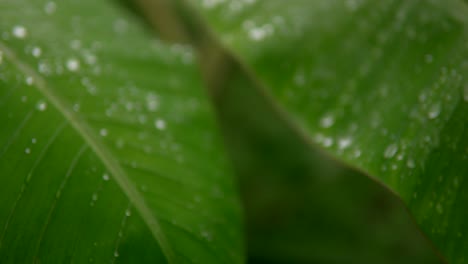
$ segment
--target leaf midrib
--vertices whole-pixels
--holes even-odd
[[[2,51],[6,59],[10,60],[18,69],[26,75],[32,77],[36,88],[64,117],[68,122],[90,147],[109,171],[123,192],[129,199],[139,213],[151,232],[153,236],[160,246],[162,251],[165,256],[168,263],[176,263],[173,251],[165,235],[157,218],[146,203],[144,198],[135,186],[131,182],[127,174],[116,160],[117,160],[107,148],[97,137],[89,125],[70,109],[65,101],[57,94],[53,90],[48,84],[45,79],[30,66],[20,60],[13,50],[0,41],[0,51]]]

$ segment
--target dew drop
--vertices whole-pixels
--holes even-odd
[[[352,143],[352,140],[349,138],[341,138],[343,139],[339,139],[338,144],[339,149],[345,149],[349,147]]]
[[[25,80],[26,84],[30,86],[31,85],[32,85],[34,81],[33,77],[29,76],[27,76]]]
[[[295,75],[294,77],[294,81],[296,85],[301,86],[303,86],[306,82],[305,76],[303,72],[302,71],[298,71]]]
[[[116,147],[120,149],[122,149],[124,147],[125,143],[125,141],[123,139],[119,138],[115,143]]]
[[[71,40],[69,44],[71,49],[75,50],[79,50],[81,48],[81,44],[82,45],[80,40],[76,39],[72,40]]]
[[[401,161],[401,159],[402,161],[404,157],[404,153],[400,153],[402,154],[397,155],[397,160]]]
[[[45,111],[47,108],[47,103],[43,101],[39,101],[36,105],[36,109],[40,111]]]
[[[439,115],[441,111],[441,107],[440,103],[436,103],[438,104],[434,104],[429,110],[428,114],[428,118],[433,119],[437,118]]]
[[[125,104],[125,108],[130,112],[133,111],[134,107],[134,104],[132,102],[128,102]]]
[[[385,149],[384,153],[384,157],[387,158],[391,158],[395,155],[398,150],[398,145],[394,143],[395,144],[391,144]]]
[[[127,217],[131,216],[131,210],[129,209],[128,208],[125,212],[125,214]]]
[[[79,112],[80,108],[80,104],[79,103],[75,103],[72,108],[73,108],[73,111],[78,112]]]
[[[429,64],[433,62],[433,56],[430,54],[426,54],[425,57],[425,61],[428,65]]]
[[[44,9],[45,13],[51,15],[49,14],[53,14],[56,10],[56,6],[55,2],[51,1],[50,1],[45,4]]]
[[[118,19],[114,21],[113,28],[116,33],[121,34],[126,33],[128,30],[128,22],[124,19]]]
[[[36,138],[32,138],[31,140],[32,144],[36,144],[37,143],[37,139]]]
[[[334,117],[330,114],[329,114],[325,115],[325,116],[321,118],[320,122],[320,126],[324,128],[328,128],[332,126],[333,126],[333,125],[335,121]]]
[[[97,59],[95,55],[90,52],[86,51],[87,52],[83,52],[83,56],[85,61],[88,65],[92,65],[96,63],[97,61]]]
[[[102,176],[102,177],[104,181],[108,181],[110,178],[108,174],[106,173],[105,172]]]
[[[101,133],[99,134],[103,137],[106,137],[108,134],[108,130],[104,128],[102,128],[99,133]]]
[[[15,37],[19,39],[24,39],[27,35],[27,30],[24,26],[20,25],[16,25],[15,27],[14,25],[12,32]]]
[[[410,159],[408,159],[406,163],[407,167],[413,169],[411,168],[415,168],[415,164],[414,160]]]
[[[166,127],[166,122],[162,119],[156,119],[154,123],[156,128],[160,130],[164,130]]]
[[[26,148],[25,151],[26,154],[30,154],[31,152],[30,148]]]
[[[146,124],[147,120],[147,117],[144,115],[139,115],[138,117],[138,121],[142,124]]]
[[[33,56],[37,58],[41,56],[42,52],[42,51],[40,47],[33,47],[32,51],[31,52]]]
[[[323,146],[326,147],[331,147],[333,144],[333,139],[329,137],[325,137],[323,140]]]
[[[119,257],[119,253],[116,249],[116,251],[114,251],[114,257]]]
[[[47,75],[51,73],[51,70],[50,65],[49,65],[45,62],[39,62],[38,67],[38,71],[43,74]]]
[[[258,27],[252,27],[248,32],[249,38],[254,41],[260,41],[264,39],[266,37],[271,34],[273,30],[273,26],[271,25],[264,25],[266,26]]]
[[[207,240],[207,241],[211,241],[213,239],[211,233],[205,230],[204,230],[200,232],[201,236]]]
[[[67,69],[72,72],[74,72],[78,71],[80,67],[80,63],[77,59],[73,58],[71,58],[67,60],[66,65]]]
[[[353,155],[355,158],[359,158],[360,157],[362,153],[361,154],[361,150],[357,149],[356,149],[353,154]]]
[[[149,112],[154,112],[158,109],[159,105],[159,102],[156,96],[152,94],[151,94],[147,96],[146,101],[146,106]]]

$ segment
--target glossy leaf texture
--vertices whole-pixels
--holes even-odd
[[[241,212],[232,178],[222,154],[218,137],[193,59],[191,48],[179,45],[170,46],[153,37],[131,14],[112,1],[23,1],[13,0],[0,3],[0,263],[38,262],[43,263],[85,262],[160,263],[238,263],[243,261]]]
[[[286,2],[278,0],[227,1],[192,1],[228,47],[253,68],[258,77],[271,91],[276,99],[293,117],[312,139],[336,157],[365,171],[381,180],[402,197],[422,229],[443,253],[450,263],[465,263],[468,250],[468,230],[465,206],[468,202],[467,183],[464,176],[468,173],[468,145],[467,136],[468,112],[468,87],[467,80],[468,60],[467,5],[461,1],[402,1],[396,0],[374,1],[317,1],[295,0]]]

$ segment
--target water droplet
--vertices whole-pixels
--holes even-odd
[[[37,139],[36,138],[32,138],[31,140],[32,144],[36,144],[37,143]]]
[[[158,109],[159,105],[159,102],[155,94],[149,94],[146,98],[146,104],[148,111],[153,112],[154,112]]]
[[[353,155],[355,158],[359,158],[360,157],[362,153],[361,154],[361,150],[357,149],[356,149],[353,154]]]
[[[73,39],[75,40],[71,40],[69,44],[70,48],[74,50],[78,50],[80,49],[82,45],[81,46],[81,41],[77,39]]]
[[[215,0],[203,0],[202,3],[203,7],[207,9],[210,9],[214,7],[219,1]]]
[[[115,32],[119,34],[123,34],[127,32],[128,28],[128,22],[124,19],[120,19],[122,18],[115,20],[113,25],[114,31]]]
[[[27,35],[27,30],[24,26],[20,25],[16,25],[15,27],[14,25],[12,32],[15,37],[19,39],[24,39]]]
[[[124,147],[125,143],[125,141],[123,139],[119,138],[115,143],[116,147],[120,149],[122,149]]]
[[[99,134],[103,137],[106,137],[108,134],[108,130],[104,128],[102,128],[99,133],[101,133]]]
[[[66,65],[67,69],[72,72],[74,72],[78,71],[80,67],[80,63],[77,59],[73,58],[71,58],[67,60]]]
[[[73,107],[72,107],[75,112],[79,112],[80,108],[80,104],[78,103],[73,104]]]
[[[45,4],[44,9],[45,13],[50,15],[54,13],[56,10],[56,6],[55,2],[51,1],[50,1]]]
[[[127,217],[131,216],[131,210],[129,209],[128,208],[125,212],[125,214]]]
[[[294,77],[294,81],[296,85],[301,86],[303,86],[306,82],[305,76],[303,72],[302,71],[298,71],[295,75]]]
[[[30,86],[31,85],[32,85],[34,81],[33,77],[29,76],[27,76],[25,80],[26,84]]]
[[[132,102],[128,102],[125,104],[125,108],[129,111],[131,112],[132,110],[133,112],[134,106]]]
[[[328,128],[332,126],[333,126],[333,125],[335,121],[334,117],[330,114],[329,114],[325,115],[325,116],[321,118],[320,122],[320,126],[324,128]]]
[[[430,54],[426,54],[425,57],[425,61],[428,65],[429,64],[433,62],[433,56]]]
[[[435,103],[437,104],[432,105],[429,110],[428,115],[428,116],[430,119],[434,119],[438,117],[441,111],[441,107],[440,103]]]
[[[146,124],[147,120],[147,117],[144,115],[139,115],[138,117],[138,121],[142,124]]]
[[[98,194],[97,193],[93,193],[92,196],[92,201],[97,201],[98,199]]]
[[[30,148],[26,148],[25,151],[26,154],[30,154],[31,152]]]
[[[116,251],[114,251],[114,257],[119,257],[119,253],[116,249]]]
[[[248,31],[248,35],[251,40],[256,41],[260,41],[264,39],[266,37],[272,34],[274,30],[274,28],[272,25],[268,24],[265,25],[260,27],[253,27]]]
[[[402,161],[404,157],[404,153],[400,153],[402,154],[397,155],[397,160],[401,161],[401,159]]]
[[[353,12],[357,10],[359,6],[359,5],[358,1],[354,0],[348,0],[346,1],[345,2],[346,6],[349,10],[349,11]]]
[[[162,119],[156,119],[154,123],[156,128],[160,130],[164,130],[166,127],[166,122]]]
[[[202,237],[206,239],[207,241],[211,241],[213,239],[211,233],[205,230],[202,230],[200,233]]]
[[[349,138],[341,138],[343,139],[339,139],[338,143],[338,147],[341,149],[345,149],[349,147],[352,143],[352,140]]]
[[[331,147],[333,144],[333,138],[327,137],[326,136],[323,140],[323,146],[326,147]]]
[[[31,53],[33,56],[37,58],[41,56],[42,52],[41,48],[39,47],[33,47]]]
[[[398,145],[394,143],[395,144],[391,144],[385,149],[384,153],[384,157],[387,158],[391,158],[395,155],[398,150]]]
[[[108,174],[106,173],[105,172],[102,176],[102,177],[104,181],[108,181],[110,178]]]
[[[42,61],[43,62],[39,62],[38,67],[38,71],[43,74],[47,75],[51,73],[51,71],[50,64],[49,66],[46,62]]]
[[[47,103],[43,101],[39,101],[36,105],[36,109],[40,111],[45,111],[47,108]]]

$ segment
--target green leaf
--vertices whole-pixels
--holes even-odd
[[[358,170],[344,165],[329,156],[308,140],[276,107],[257,80],[238,62],[226,52],[219,52],[216,61],[207,66],[203,65],[208,84],[227,146],[233,160],[242,189],[247,227],[249,260],[253,262],[272,263],[443,263],[437,252],[421,233],[400,199],[379,183]],[[216,46],[208,49],[216,54]]]
[[[218,43],[203,23],[183,2],[176,2],[166,14],[178,15],[178,26],[185,34],[181,39],[189,40],[196,48],[200,57],[199,62],[221,126],[227,147],[230,152],[240,182],[246,215],[249,257],[251,262],[280,263],[439,263],[443,261],[420,232],[400,199],[382,185],[360,171],[337,162],[308,141],[307,137],[298,130],[277,107],[252,73]],[[167,20],[158,18],[156,9],[152,11],[152,2],[140,1],[147,19],[157,30],[177,20],[173,17]]]
[[[238,263],[243,261],[240,209],[232,179],[223,156],[207,102],[204,97],[190,48],[179,45],[169,46],[152,37],[133,16],[110,1],[41,1],[11,0],[3,3],[0,12],[0,172],[0,263],[122,262],[127,263]]]
[[[465,79],[468,67],[467,6],[460,1],[401,1],[397,0],[375,1],[290,1],[261,0],[257,1],[193,1],[220,35],[223,41],[251,65],[261,81],[269,87],[277,100],[294,116],[295,121],[309,136],[335,156],[366,171],[384,182],[400,195],[423,230],[447,258],[450,263],[464,263],[468,251],[468,231],[465,206],[468,201],[467,184],[463,176],[468,173],[468,143],[467,139],[468,107],[468,85]]]

